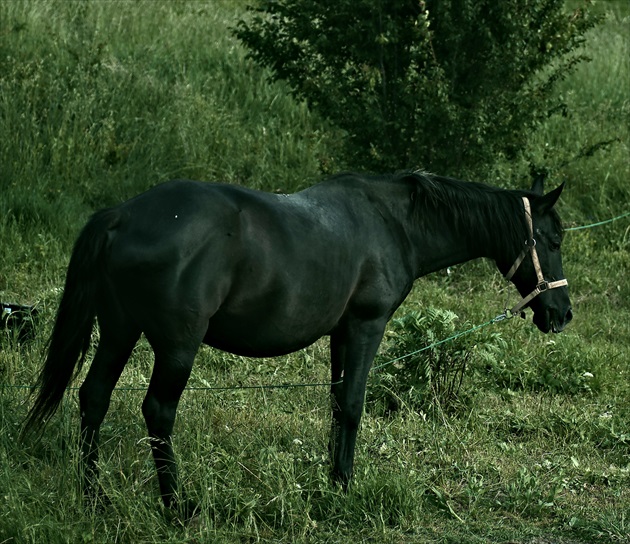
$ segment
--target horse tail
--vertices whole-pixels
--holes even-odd
[[[67,272],[64,290],[56,316],[54,328],[46,347],[47,352],[45,362],[35,383],[36,399],[28,414],[22,435],[43,429],[47,421],[56,411],[69,384],[81,369],[90,345],[92,331],[96,313],[96,298],[104,271],[106,251],[109,239],[108,231],[115,226],[118,220],[118,214],[114,209],[100,211],[93,215],[81,232],[74,246]]]

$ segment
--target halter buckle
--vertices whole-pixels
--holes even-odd
[[[545,281],[540,282],[537,286],[537,291],[538,289],[539,293],[542,293],[548,290],[549,288],[549,282],[545,280]]]

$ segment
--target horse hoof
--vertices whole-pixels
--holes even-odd
[[[108,495],[99,487],[98,489],[87,492],[84,495],[84,507],[89,510],[97,514],[101,514],[111,506],[112,502]]]
[[[340,473],[336,471],[333,471],[331,476],[334,484],[340,487],[343,493],[347,493],[348,491],[351,479],[351,475],[347,474]]]
[[[200,509],[199,505],[195,502],[191,500],[187,499],[183,503],[179,505],[178,510],[179,513],[187,524],[189,524],[194,520],[198,520],[200,513]]]
[[[171,523],[175,525],[191,527],[195,527],[201,525],[200,516],[201,510],[199,505],[194,501],[189,499],[185,499],[170,505],[166,510],[167,515],[170,519]]]

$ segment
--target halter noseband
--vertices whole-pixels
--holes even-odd
[[[521,253],[505,276],[506,280],[511,280],[520,265],[529,252],[531,255],[533,264],[536,274],[538,283],[535,289],[512,308],[506,311],[507,314],[512,315],[520,313],[525,306],[538,295],[548,290],[568,285],[568,281],[565,279],[549,282],[545,280],[541,268],[536,249],[536,241],[534,237],[533,226],[530,202],[526,197],[522,197],[528,229],[529,238],[525,242],[526,247]]]

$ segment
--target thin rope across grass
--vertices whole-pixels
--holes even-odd
[[[620,215],[606,220],[586,225],[567,228],[566,227],[565,231],[574,231],[592,228],[611,223],[620,219],[630,216],[630,211]]]
[[[370,373],[446,343],[451,342],[461,337],[472,333],[493,324],[509,319],[514,316],[503,313],[494,318],[481,324],[472,327],[466,330],[458,332],[446,338],[434,342],[414,351],[379,364],[372,367]],[[195,391],[215,391],[260,390],[318,387],[328,387],[342,383],[343,379],[335,382],[321,382],[297,383],[249,385],[227,386],[189,386],[184,390]],[[118,386],[113,389],[116,391],[139,391],[146,390],[146,385],[141,386]],[[23,389],[34,390],[36,385],[22,385],[0,384],[0,388],[15,389]],[[71,386],[66,390],[78,390],[80,386]]]
[[[371,367],[370,373],[434,348],[497,323],[511,319],[515,315],[508,310],[483,323],[473,326],[466,330],[457,332],[443,339],[434,342],[416,350]],[[335,382],[318,382],[296,383],[251,385],[225,386],[189,386],[184,390],[195,391],[215,391],[262,390],[300,388],[319,387],[328,387],[342,383],[343,379]],[[564,231],[573,231],[589,229],[605,225],[624,218],[630,216],[630,211],[615,217],[586,225],[567,228]],[[114,391],[138,391],[145,390],[147,386],[116,386]],[[15,389],[27,389],[32,390],[37,387],[33,385],[20,385],[0,384],[0,388]],[[79,386],[70,386],[67,390],[78,390]]]

